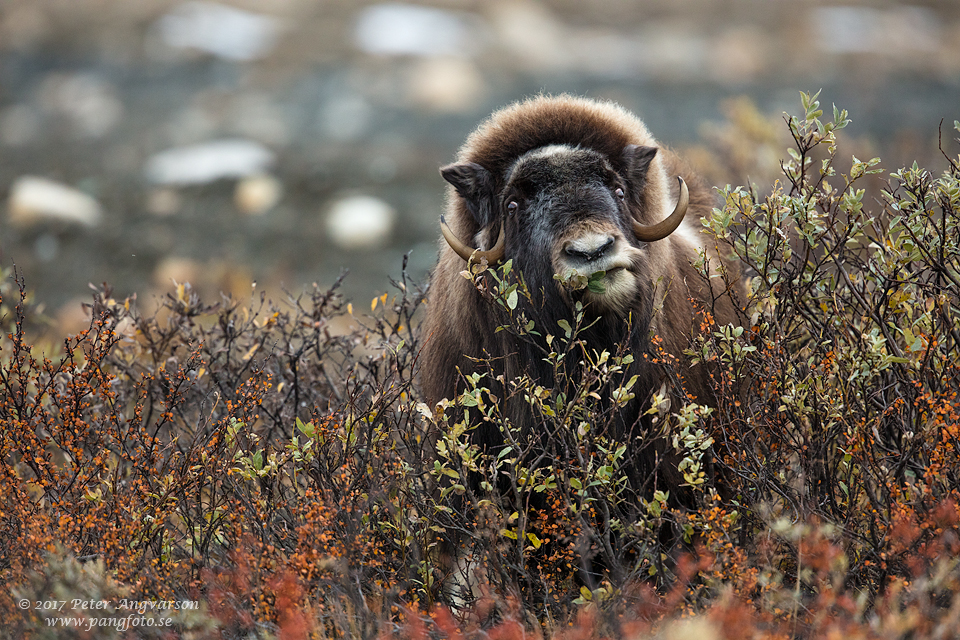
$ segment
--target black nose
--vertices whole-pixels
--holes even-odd
[[[615,240],[611,237],[605,237],[600,243],[593,246],[584,246],[585,243],[573,242],[566,247],[565,252],[571,257],[587,261],[594,261],[602,257],[607,250],[614,244]]]

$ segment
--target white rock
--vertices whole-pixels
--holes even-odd
[[[249,176],[263,174],[275,161],[275,154],[261,144],[253,141],[242,139],[226,139],[174,148],[157,153],[148,159],[144,170],[146,178],[154,184],[173,185],[205,184],[223,178],[243,178]]]
[[[259,175],[245,178],[237,183],[234,194],[234,203],[240,211],[249,215],[260,215],[267,212],[279,203],[283,196],[283,186],[277,178],[269,175]]]
[[[383,246],[389,238],[396,220],[396,210],[381,199],[366,195],[356,195],[342,198],[333,204],[326,216],[326,228],[332,239],[339,247],[346,249],[370,249]]]
[[[249,61],[263,58],[275,47],[280,31],[280,24],[275,18],[215,3],[194,1],[181,4],[157,21],[156,27],[165,43],[174,48],[200,50],[228,60]]]
[[[14,181],[11,187],[8,205],[10,222],[16,225],[26,226],[44,219],[56,220],[93,227],[99,223],[102,217],[101,205],[91,196],[75,188],[46,178],[35,176],[22,176]]]
[[[479,51],[479,36],[467,16],[440,9],[401,3],[384,3],[368,7],[360,13],[353,38],[358,48],[367,53],[386,55],[408,55],[425,56],[448,55],[471,56]]]

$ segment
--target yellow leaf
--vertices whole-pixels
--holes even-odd
[[[264,327],[275,325],[279,316],[279,312],[275,312],[270,316],[264,318],[262,325]]]

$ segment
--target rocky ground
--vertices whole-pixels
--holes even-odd
[[[251,280],[277,295],[284,288],[295,293],[313,281],[327,287],[347,267],[346,291],[360,301],[387,290],[408,251],[414,276],[422,278],[434,260],[443,184],[437,172],[476,123],[497,106],[531,93],[568,91],[618,100],[641,115],[660,140],[688,151],[711,171],[703,143],[722,139],[722,127],[709,124],[757,108],[762,115],[799,111],[798,91],[823,89],[822,102],[846,107],[854,121],[846,132],[855,146],[883,156],[887,167],[916,158],[936,164],[938,127],[943,118],[945,138],[960,115],[960,5],[954,2],[830,2],[579,0],[454,0],[414,3],[303,0],[184,2],[165,0],[0,0],[0,199],[0,259],[4,268],[17,264],[39,299],[67,330],[78,326],[79,301],[88,298],[87,283],[111,282],[120,296],[136,293],[143,303],[187,280],[211,298],[219,291],[248,296]]]

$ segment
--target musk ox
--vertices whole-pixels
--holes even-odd
[[[716,268],[721,259],[706,243],[699,220],[716,204],[711,190],[670,151],[659,144],[638,118],[616,104],[568,96],[539,96],[498,110],[469,136],[454,164],[441,168],[442,177],[450,184],[441,229],[444,240],[428,293],[421,360],[421,386],[428,403],[454,398],[464,389],[464,376],[483,367],[494,368],[491,385],[504,376],[496,395],[505,399],[503,412],[516,427],[533,427],[530,408],[519,398],[509,399],[508,381],[523,373],[550,389],[553,370],[536,346],[497,329],[503,318],[462,273],[470,261],[487,260],[490,265],[510,258],[533,296],[523,310],[541,332],[558,334],[558,320],[572,323],[578,301],[593,324],[580,335],[590,350],[616,352],[624,346],[635,357],[629,373],[639,375],[634,400],[619,410],[616,427],[631,438],[649,428],[649,398],[665,384],[677,394],[684,390],[702,403],[712,402],[707,370],[691,366],[684,354],[699,326],[698,305],[707,308],[721,324],[737,321],[730,293],[707,283],[691,264],[703,249]],[[661,465],[665,447],[654,446],[633,463],[635,474],[657,478],[670,490],[683,482],[674,465]],[[602,278],[599,286],[572,292],[556,278],[572,271]],[[473,433],[474,440],[490,448],[504,443],[498,427],[483,423]],[[663,367],[640,355],[650,353],[655,335],[664,351],[677,359],[675,368]]]
[[[455,399],[466,386],[465,375],[478,371],[493,373],[484,383],[501,400],[501,413],[534,443],[549,440],[550,425],[537,424],[522,394],[511,394],[510,381],[525,374],[547,389],[557,383],[553,366],[545,361],[542,341],[548,332],[558,336],[561,320],[573,325],[578,306],[590,324],[579,336],[590,351],[629,352],[635,357],[626,375],[637,376],[634,399],[613,411],[613,436],[640,443],[626,463],[635,490],[644,493],[663,487],[677,497],[683,478],[664,438],[652,433],[649,397],[665,385],[676,396],[684,390],[704,404],[712,400],[707,370],[691,366],[684,354],[699,326],[698,306],[711,311],[721,325],[738,319],[730,292],[706,281],[691,264],[702,250],[715,267],[722,261],[700,232],[699,219],[714,207],[713,193],[673,153],[659,145],[639,119],[616,104],[568,96],[540,96],[505,107],[480,125],[461,148],[456,162],[440,170],[449,184],[445,215],[441,217],[442,249],[430,284],[420,357],[422,391],[431,406],[444,398]],[[541,333],[531,341],[499,328],[504,316],[463,272],[471,262],[492,264],[511,259],[531,295],[517,306]],[[481,421],[471,433],[474,442],[490,450],[505,444],[500,426]],[[562,282],[572,271],[599,279],[598,286],[572,290]],[[461,576],[470,581],[463,550],[446,549]],[[654,339],[676,363],[665,368],[652,359]]]

